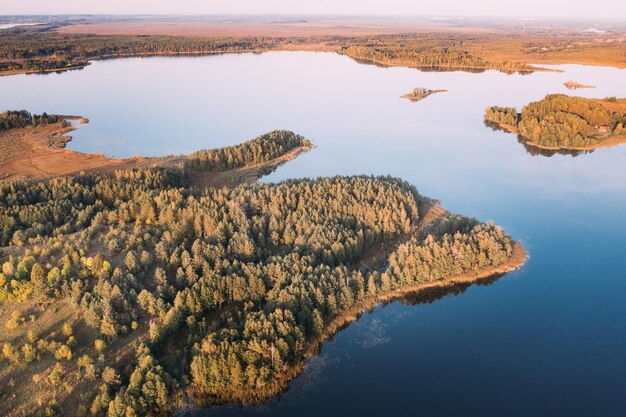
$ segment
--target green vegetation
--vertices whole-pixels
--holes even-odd
[[[614,137],[625,133],[626,117],[623,107],[610,107],[609,103],[614,103],[618,100],[601,100],[555,94],[546,96],[543,100],[531,103],[525,106],[519,115],[514,108],[491,107],[485,111],[485,120],[501,125],[505,125],[510,130],[518,131],[520,136],[534,145],[550,148],[590,148],[599,146]]]
[[[51,123],[55,123],[62,119],[61,117],[56,115],[49,115],[45,113],[41,115],[33,115],[29,112],[25,110],[19,111],[7,111],[0,113],[0,131],[29,126],[45,125]]]
[[[394,178],[362,176],[293,180],[277,184],[253,184],[230,188],[194,188],[186,174],[188,169],[152,168],[117,171],[112,175],[86,174],[40,182],[16,182],[0,185],[0,297],[6,333],[2,338],[5,373],[0,373],[2,383],[0,410],[10,413],[16,393],[22,395],[19,405],[48,416],[58,412],[106,416],[141,416],[172,412],[182,394],[192,395],[198,402],[258,402],[281,391],[298,372],[308,351],[336,329],[336,321],[368,301],[414,285],[444,280],[452,275],[502,265],[512,256],[512,241],[499,227],[458,216],[439,217],[425,238],[420,231],[422,197],[407,183]],[[205,157],[202,169],[226,169],[270,159],[310,142],[290,132],[276,131],[235,147],[196,153]],[[383,270],[360,267],[372,251],[390,254]],[[25,379],[7,384],[16,369]],[[32,393],[38,384],[46,384],[45,392]]]
[[[239,145],[209,150],[203,150],[190,154],[185,164],[188,168],[213,172],[229,170],[246,166],[268,162],[285,154],[295,148],[312,146],[311,142],[307,140],[303,137],[292,132],[281,130],[276,130],[260,136]]]
[[[512,107],[505,107],[493,106],[486,109],[484,117],[486,121],[498,124],[503,124],[511,126],[517,126],[518,120],[518,114],[516,108]]]

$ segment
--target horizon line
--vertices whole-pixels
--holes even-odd
[[[384,13],[374,14],[348,13],[257,13],[218,13],[214,14],[202,13],[195,14],[193,13],[44,13],[34,13],[18,13],[0,14],[0,17],[18,17],[41,16],[68,17],[93,16],[100,17],[112,16],[113,17],[228,17],[237,16],[268,17],[277,16],[286,17],[290,16],[297,17],[342,17],[365,18],[388,18],[409,19],[413,18],[442,19],[493,19],[504,18],[529,19],[574,20],[623,20],[623,17],[563,16],[537,15],[466,15],[458,14],[460,15],[442,13],[425,15],[415,14],[388,14]]]

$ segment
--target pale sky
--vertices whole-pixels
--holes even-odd
[[[380,15],[465,16],[563,17],[616,18],[626,18],[626,8],[623,0],[508,0],[331,0],[0,0],[0,14],[351,14]]]

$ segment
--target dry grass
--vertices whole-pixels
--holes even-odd
[[[147,166],[155,162],[148,158],[113,159],[100,154],[85,154],[62,148],[72,138],[64,135],[75,129],[71,127],[64,127],[60,122],[44,126],[30,127],[8,130],[0,132],[0,174],[0,179],[38,179],[78,173],[82,171],[89,172],[108,172],[118,169],[136,166]]]
[[[64,300],[42,304],[34,302],[24,303],[3,302],[0,306],[0,325],[3,329],[0,333],[0,344],[9,343],[17,350],[27,342],[27,333],[31,329],[39,340],[45,341],[45,347],[38,348],[37,357],[33,362],[7,365],[8,360],[4,359],[0,371],[0,414],[8,417],[25,415],[54,399],[66,401],[69,396],[79,394],[74,388],[80,381],[75,365],[67,361],[61,361],[66,368],[64,377],[59,384],[52,384],[47,378],[57,361],[54,356],[55,346],[67,342],[67,337],[61,330],[64,323],[74,323],[75,329],[74,335],[80,346],[93,346],[93,341],[89,344],[89,339],[95,339],[93,331],[80,322],[80,314]],[[25,319],[17,328],[10,330],[5,326],[14,311]],[[84,348],[74,351],[73,356],[85,354],[89,348]],[[34,376],[39,376],[41,380],[34,381]]]
[[[555,33],[557,34],[522,34],[500,35],[477,37],[463,41],[463,48],[489,61],[497,62],[502,61],[509,61],[530,64],[579,64],[612,66],[620,68],[626,68],[626,38],[623,34],[602,36],[586,34]]]

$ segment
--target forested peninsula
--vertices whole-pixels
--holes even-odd
[[[550,150],[589,150],[598,148],[614,146],[621,143],[626,142],[626,99],[609,98],[601,99],[591,99],[557,94],[548,95],[543,99],[524,106],[520,114],[514,107],[503,107],[493,106],[486,109],[484,117],[486,122],[504,129],[512,133],[517,133],[522,141],[529,146]]]
[[[361,176],[291,180],[275,184],[263,184],[236,173],[250,168],[259,172],[297,151],[314,147],[307,139],[288,131],[274,131],[239,145],[166,160],[163,164],[0,183],[0,315],[2,354],[0,373],[0,412],[6,416],[45,415],[141,416],[170,414],[187,404],[259,403],[287,389],[289,382],[302,372],[305,358],[317,351],[321,343],[368,308],[411,291],[469,283],[519,268],[527,258],[524,249],[495,224],[450,214],[436,202],[420,195],[413,186],[397,178]],[[240,180],[232,182],[214,181],[230,175]]]

